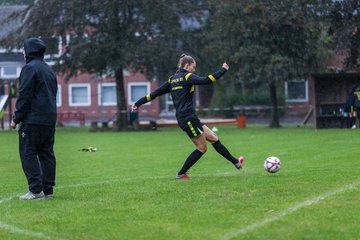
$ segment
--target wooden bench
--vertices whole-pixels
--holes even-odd
[[[340,115],[321,115],[316,118],[318,128],[342,128],[346,127],[346,119],[344,116]]]
[[[80,112],[59,112],[57,115],[57,120],[59,124],[63,124],[65,122],[78,121],[81,127],[85,125],[85,114]]]
[[[270,114],[272,108],[271,106],[259,105],[242,105],[238,106],[234,106],[233,110],[236,112],[238,112],[239,115],[243,115],[249,117],[263,117],[269,114]],[[279,109],[281,108],[280,106]]]

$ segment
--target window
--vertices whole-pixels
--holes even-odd
[[[143,82],[141,83],[129,83],[128,86],[128,94],[129,92],[128,100],[128,104],[131,105],[135,103],[136,101],[142,97],[146,96],[150,91],[150,83]]]
[[[69,87],[69,105],[72,106],[89,106],[91,105],[90,90],[90,84],[70,84]]]
[[[115,83],[103,83],[98,85],[98,89],[99,95],[98,99],[99,105],[106,106],[116,106],[117,104],[116,87]]]
[[[44,57],[45,62],[51,66],[55,65],[56,62],[62,53],[62,49],[63,45],[62,37],[60,36],[57,37],[53,36],[54,37],[43,38],[43,39],[46,44],[46,53]]]
[[[18,77],[17,76],[17,67],[15,66],[4,66],[3,68],[2,66],[2,71],[1,75],[5,77],[8,76]]]
[[[54,36],[56,37],[44,37],[42,38],[43,40],[46,44],[46,54],[49,55],[49,54],[54,55],[60,54],[62,42],[62,38],[60,36],[58,37]]]
[[[172,111],[174,111],[174,106],[172,98],[172,95],[170,93],[166,93],[168,94],[165,94],[165,112]]]
[[[289,81],[285,82],[285,97],[287,102],[304,102],[308,101],[308,82],[305,80],[297,80],[295,81]]]
[[[56,103],[57,107],[60,107],[62,105],[61,92],[61,85],[56,86],[58,87],[57,92],[56,99]]]

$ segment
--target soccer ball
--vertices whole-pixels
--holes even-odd
[[[281,163],[280,159],[274,156],[270,156],[265,160],[264,165],[265,170],[270,173],[275,173],[280,170],[281,164]]]

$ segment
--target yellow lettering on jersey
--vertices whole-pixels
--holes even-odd
[[[194,84],[193,86],[192,84],[190,91],[189,90],[190,93],[194,92],[195,88]]]
[[[177,87],[173,87],[172,90],[174,91],[175,90],[182,89],[184,87],[182,86],[175,86]]]
[[[189,73],[185,75],[185,80],[187,81],[190,76],[192,73]]]
[[[151,101],[151,99],[150,94],[147,94],[146,97],[147,101]]]
[[[169,79],[170,83],[174,83],[183,81],[183,78],[181,77],[179,78],[171,79],[171,82]]]
[[[211,81],[213,82],[217,81],[216,80],[213,75],[210,75],[208,76]]]

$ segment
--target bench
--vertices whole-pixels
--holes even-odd
[[[337,115],[321,115],[316,118],[318,128],[345,128],[346,126],[346,122],[347,118],[343,117],[345,116]]]
[[[272,107],[271,106],[257,105],[243,105],[239,106],[234,106],[234,108],[232,108],[240,114],[240,115],[244,115],[250,117],[250,116],[255,117],[263,117],[267,115],[271,112]],[[280,106],[279,109],[281,108]]]
[[[64,122],[68,122],[77,121],[79,122],[80,126],[84,126],[85,124],[85,114],[80,112],[59,112],[57,115],[57,120],[58,124],[62,124],[62,126]]]

